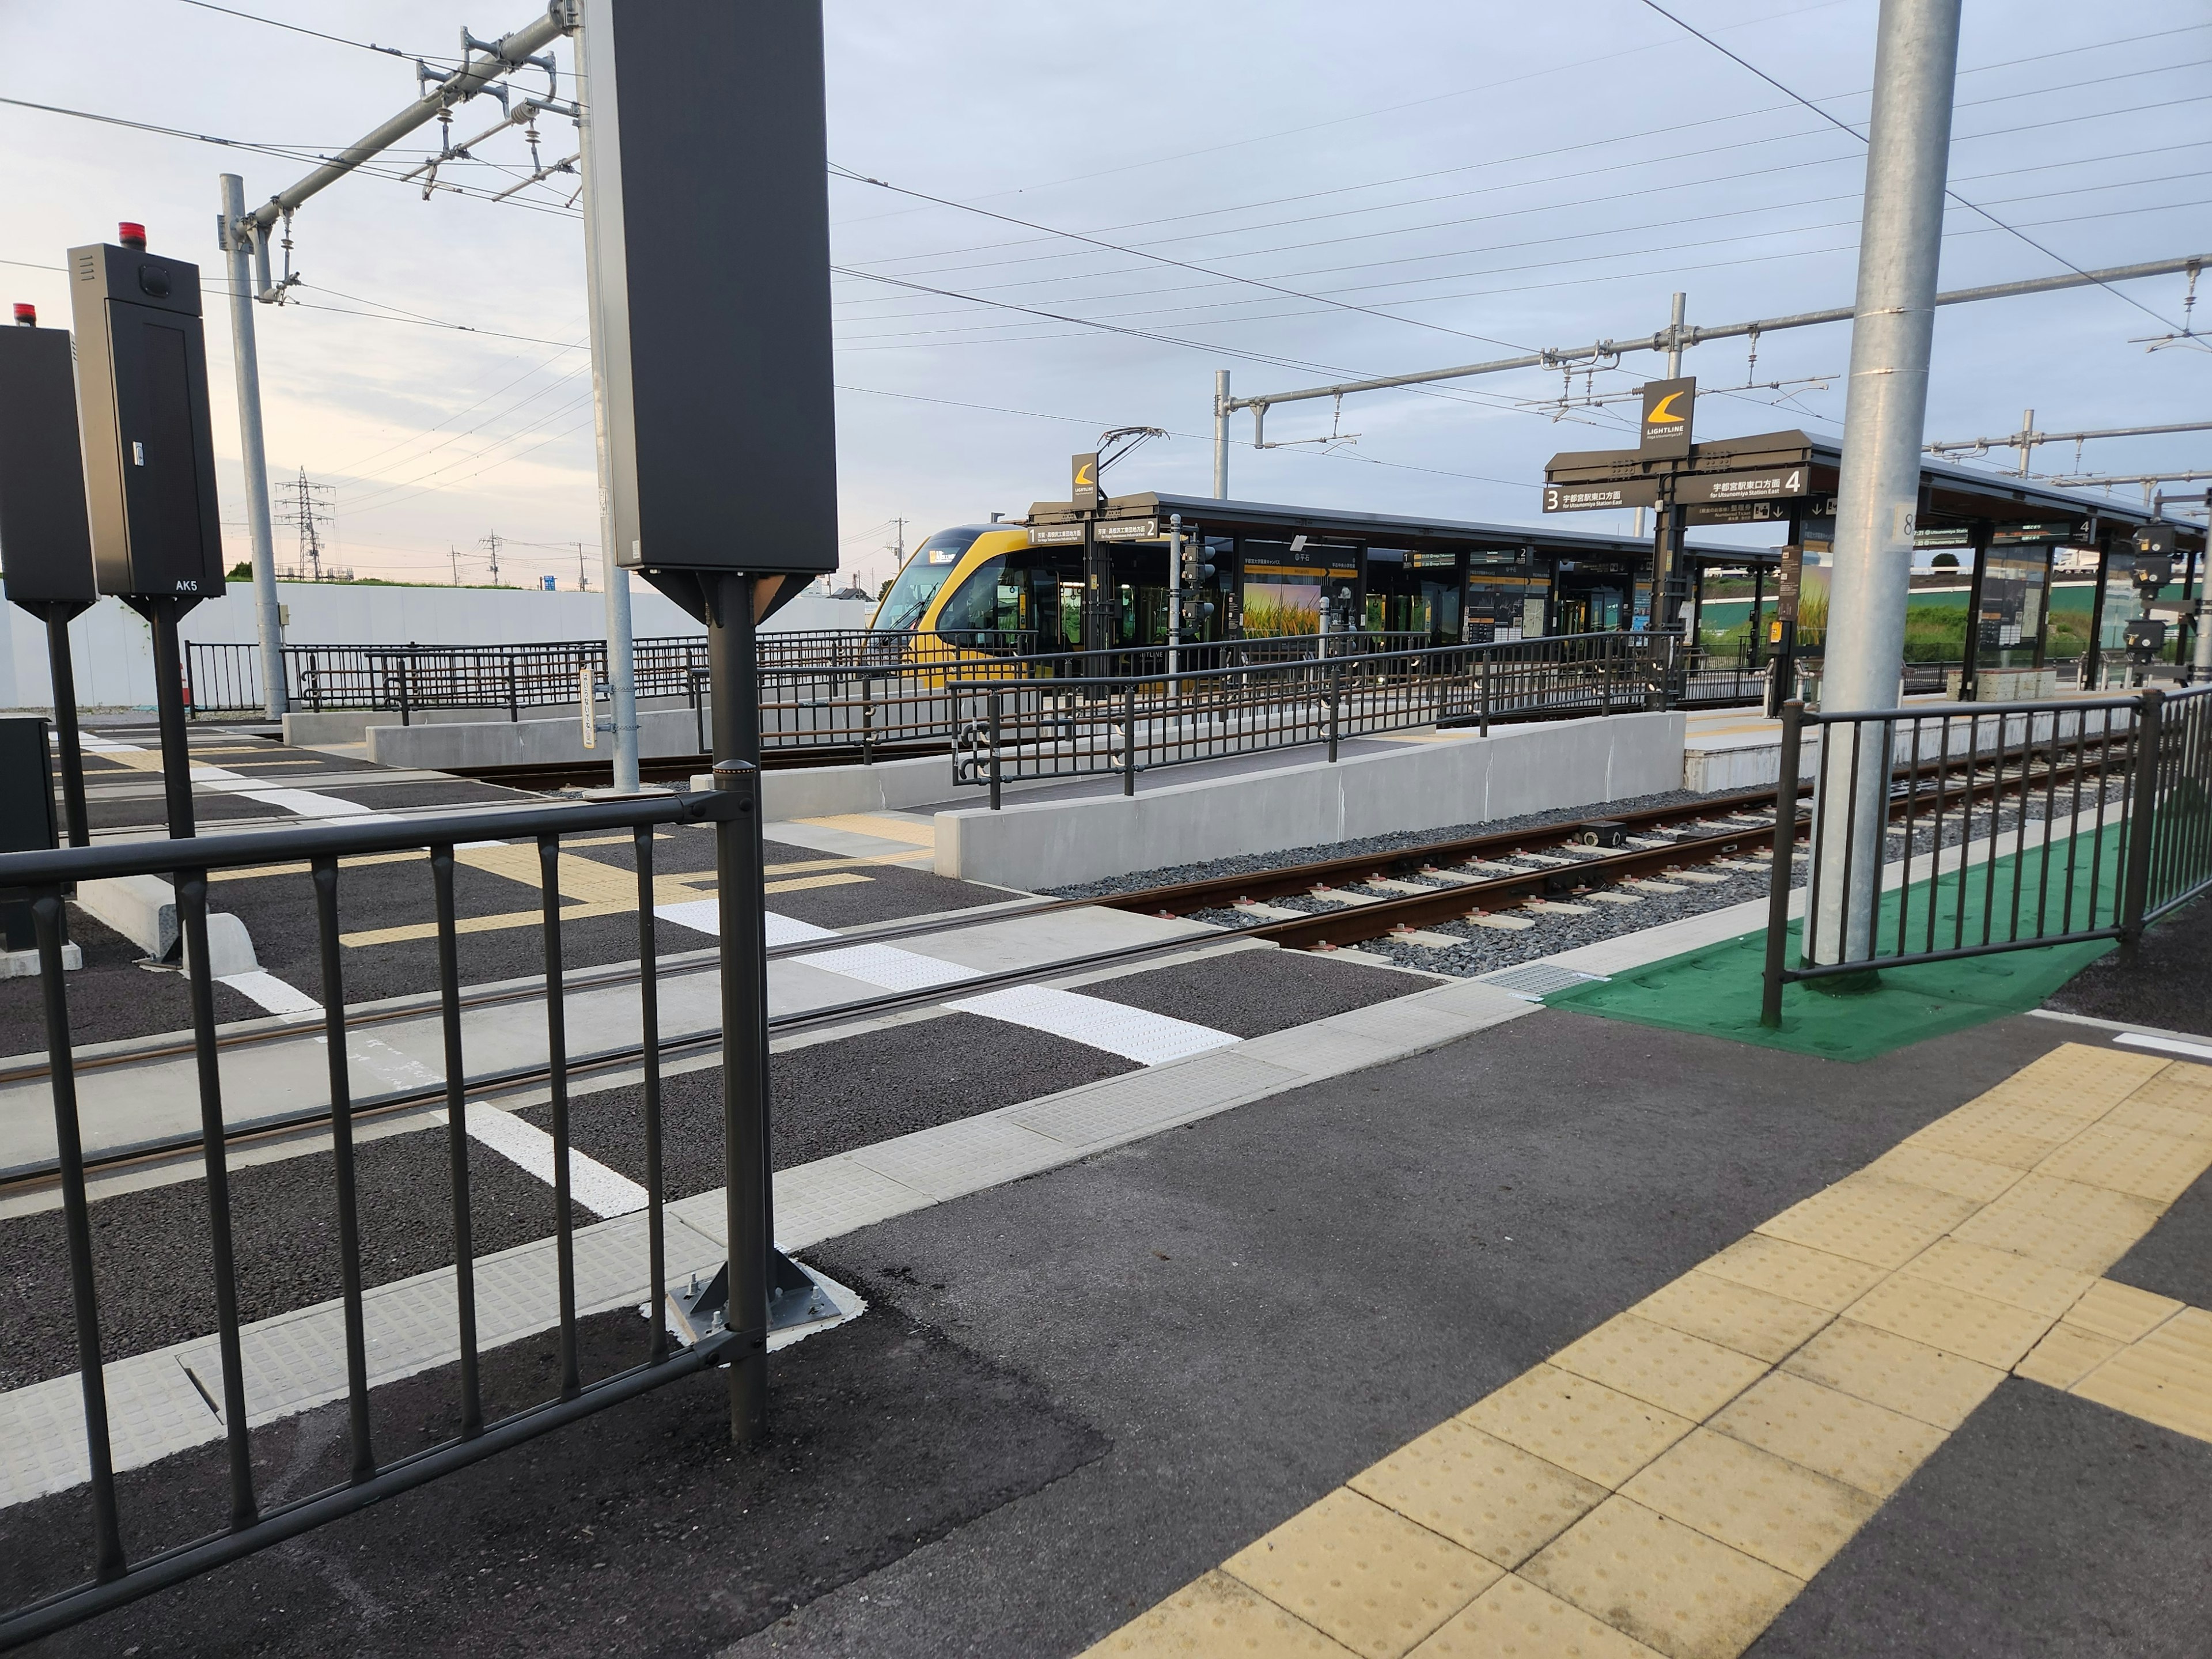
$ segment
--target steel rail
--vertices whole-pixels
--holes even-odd
[[[1364,901],[1337,909],[1127,945],[771,1018],[770,1036],[793,1035],[936,1005],[953,998],[1032,983],[1246,939],[1301,949],[1355,943],[1419,926],[1724,856],[1771,837],[1771,822],[1437,888],[1435,891]],[[1600,820],[1570,818],[1520,831],[1498,832],[1196,882],[1002,909],[964,923],[939,915],[769,948],[771,960],[801,956],[847,944],[955,932],[1004,920],[1094,906],[1170,915],[1226,907],[1257,890],[1281,896],[1435,863],[1571,844],[1571,836],[1595,821],[1646,829],[1707,819],[1735,805],[1771,809],[1772,791],[1760,789],[1626,812]],[[87,1173],[191,1154],[201,1147],[198,1135],[180,1135],[112,1147],[85,1157]],[[226,1146],[301,1134],[330,1121],[327,1106],[228,1126]],[[426,1086],[356,1099],[351,1114],[357,1120],[431,1109],[446,1099],[444,1080]],[[498,1098],[536,1088],[550,1076],[550,1066],[533,1064],[467,1079],[467,1092]],[[1972,780],[1947,799],[1984,799],[2039,785],[2065,768]],[[605,1075],[636,1063],[643,1046],[625,1045],[568,1057],[569,1075]],[[189,1054],[191,1044],[166,1039],[157,1047],[84,1058],[77,1071]],[[543,981],[521,979],[487,989],[463,1003],[467,1008],[543,1000]],[[1917,781],[1968,769],[1965,757],[1957,767],[1917,769],[1888,802],[1893,817],[1929,799]],[[0,1170],[0,1196],[52,1180],[58,1165],[46,1160]],[[719,1027],[662,1037],[664,1059],[704,1052],[720,1042]],[[382,1007],[346,1022],[349,1029],[421,1016],[435,1006],[434,996],[416,1006]],[[568,976],[592,975],[582,988],[600,989],[635,980],[635,964],[613,964]],[[235,1032],[225,1046],[296,1038],[300,1026]],[[659,979],[708,970],[705,951],[696,960],[665,959]],[[0,1073],[0,1082],[33,1081],[45,1067]]]

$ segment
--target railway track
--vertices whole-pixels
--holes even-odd
[[[1170,917],[1265,905],[1268,898],[1317,896],[1334,902],[1326,911],[1266,915],[1212,933],[1093,952],[910,991],[889,993],[770,1018],[772,1038],[933,1006],[952,994],[964,996],[1180,954],[1197,946],[1245,938],[1302,950],[1340,947],[1654,876],[1726,859],[1771,858],[1775,852],[1774,791],[1767,787],[1594,819],[1571,817],[1522,830],[1455,838],[1120,893],[997,906],[969,919],[940,914],[769,948],[772,961],[852,943],[880,943],[1094,906]],[[2002,775],[1951,769],[1938,782],[1952,805],[2047,787],[2086,763]],[[105,1046],[76,1058],[79,1073],[176,1058],[192,1052],[191,1040],[173,1035]],[[199,1156],[202,1142],[196,1133],[117,1147],[87,1156],[88,1174]],[[232,1126],[225,1143],[234,1147],[313,1134],[330,1115],[326,1107]],[[470,1098],[495,1103],[546,1085],[551,1068],[535,1065],[469,1078]],[[442,1106],[443,1083],[356,1099],[356,1121]],[[392,1000],[348,1015],[349,1032],[435,1012],[441,1000],[434,994]],[[571,1080],[618,1074],[642,1063],[641,1043],[569,1057]],[[526,980],[464,993],[463,1010],[544,1000],[543,981]],[[659,1048],[664,1063],[710,1053],[721,1041],[719,1028],[664,1036]],[[563,981],[571,993],[635,982],[635,963],[574,970]],[[55,1172],[50,1164],[0,1170],[0,1198],[49,1185]],[[1893,786],[1891,817],[1912,815],[1938,797],[1917,776]],[[711,948],[661,959],[658,978],[715,971],[718,952]],[[302,1039],[295,1025],[225,1033],[220,1049]],[[24,1056],[0,1066],[0,1085],[31,1081],[48,1074],[44,1056]],[[1810,824],[1802,810],[1792,827],[1792,844]],[[1380,883],[1393,890],[1379,895],[1349,890]]]

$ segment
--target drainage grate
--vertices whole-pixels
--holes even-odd
[[[1518,965],[1501,971],[1480,976],[1478,981],[1528,1000],[1540,1001],[1547,994],[1590,981],[1607,979],[1607,975],[1593,974],[1541,961]]]

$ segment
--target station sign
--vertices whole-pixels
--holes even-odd
[[[1809,467],[1801,463],[1758,471],[1682,476],[1674,482],[1674,502],[1683,506],[1769,500],[1784,500],[1803,496],[1809,492]]]
[[[2065,521],[2011,524],[1995,526],[1991,537],[1991,545],[2054,544],[2075,544],[2082,535],[2086,527],[2081,520],[2069,520]]]
[[[1543,493],[1543,510],[1546,514],[1656,506],[1660,499],[1660,484],[1656,479],[1632,479],[1612,483],[1546,484]]]
[[[1071,500],[1074,510],[1079,513],[1094,513],[1098,510],[1103,499],[1099,486],[1099,458],[1097,453],[1075,453],[1071,461]]]
[[[1648,382],[1642,389],[1643,395],[1638,454],[1644,458],[1686,458],[1691,451],[1696,380],[1692,377]]]
[[[1106,543],[1159,539],[1161,533],[1157,518],[1096,522],[1091,526],[1095,541]],[[1028,544],[1033,547],[1083,544],[1086,527],[1081,524],[1032,526],[1027,532]]]
[[[1966,526],[1944,526],[1915,529],[1913,545],[1916,550],[1964,549],[1972,546],[1972,527]]]
[[[1691,527],[1765,522],[1787,522],[1794,511],[1804,513],[1808,518],[1833,515],[1833,496],[1814,498],[1719,502],[1692,506],[1684,508],[1685,523]]]

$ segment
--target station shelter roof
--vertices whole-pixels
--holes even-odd
[[[1650,557],[1651,540],[1643,538],[1534,526],[1407,516],[1150,492],[1110,496],[1097,516],[1105,539],[1147,539],[1167,536],[1170,515],[1180,515],[1185,532],[1265,536],[1305,535],[1328,544],[1358,543],[1412,551],[1514,548],[1570,558]],[[1736,566],[1778,562],[1778,550],[1692,543],[1686,551],[1698,562]],[[1032,529],[1079,526],[1083,520],[1070,501],[1039,501],[1031,504],[1025,522]],[[1150,533],[1133,537],[1124,526],[1152,526]]]
[[[2162,518],[2149,507],[2024,478],[1923,459],[1921,469],[1918,522],[1922,530],[1989,522],[2008,539],[2090,546],[2130,536],[2137,527],[2157,520],[2172,526],[2181,550],[2202,550],[2205,528]],[[1842,454],[1841,437],[1794,429],[1693,444],[1687,461],[1644,456],[1636,450],[1560,453],[1547,463],[1546,481],[1554,483],[1620,483],[1661,477],[1689,478],[1755,474],[1804,468],[1804,496],[1823,502],[1838,490]]]

